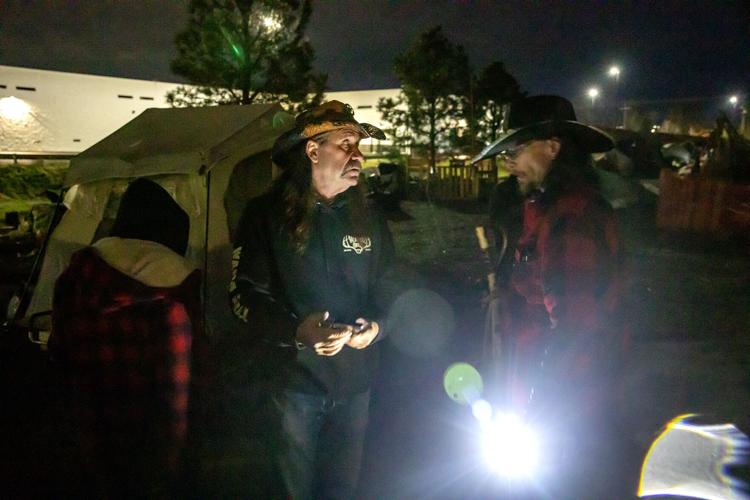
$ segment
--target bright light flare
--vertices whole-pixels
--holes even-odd
[[[482,442],[484,455],[488,464],[497,474],[507,477],[525,477],[534,473],[539,461],[539,443],[536,433],[515,414],[498,412],[493,420],[483,426]]]
[[[587,93],[588,97],[592,99],[592,100],[596,99],[599,95],[599,91],[597,87],[592,87],[588,89]]]
[[[737,95],[733,95],[729,97],[728,101],[732,106],[736,106],[738,104],[739,100],[738,96]]]
[[[25,121],[31,115],[31,107],[24,101],[13,96],[0,98],[0,117],[1,117],[10,121]]]
[[[483,425],[490,423],[492,418],[492,408],[491,404],[487,401],[483,399],[479,399],[471,404],[472,413],[477,420]]]
[[[620,74],[620,69],[618,66],[614,65],[608,69],[608,75],[611,77],[618,78]]]
[[[270,15],[261,17],[261,21],[264,27],[269,31],[276,31],[281,28],[281,24],[278,19]]]

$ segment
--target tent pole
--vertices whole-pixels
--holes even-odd
[[[60,191],[53,210],[42,245],[38,249],[30,272],[20,293],[18,306],[15,311],[12,318],[7,318],[3,326],[8,328],[12,328],[18,324],[19,318],[25,317],[30,304],[30,299],[31,289],[34,283],[38,280],[43,262],[53,231],[59,223],[62,217],[59,213],[62,209],[64,197],[66,190],[65,186],[61,186]]]
[[[211,190],[211,170],[205,166],[201,167],[207,170],[206,181],[206,208],[204,234],[204,258],[203,287],[203,299],[202,316],[204,332],[208,335],[208,329],[209,330],[207,313],[208,309],[209,294],[208,283],[209,242],[209,228],[210,212]]]

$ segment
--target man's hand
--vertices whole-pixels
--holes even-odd
[[[363,318],[358,318],[355,322],[357,326],[357,332],[351,334],[346,344],[347,345],[355,349],[363,349],[369,346],[377,336],[379,332],[379,325],[375,322],[369,322]]]
[[[296,340],[309,348],[314,349],[317,354],[323,356],[333,356],[339,353],[349,340],[352,334],[353,327],[348,325],[338,328],[332,328],[329,326],[321,326],[327,318],[327,313],[313,313],[305,318],[302,323],[298,326],[296,334]]]

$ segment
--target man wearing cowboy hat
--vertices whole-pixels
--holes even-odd
[[[512,397],[516,405],[544,408],[544,414],[560,416],[559,424],[592,433],[612,409],[612,384],[623,339],[617,313],[620,290],[622,253],[612,210],[598,192],[598,179],[591,162],[591,154],[613,148],[612,140],[603,132],[578,122],[570,101],[558,96],[534,96],[524,98],[512,104],[506,117],[505,133],[475,158],[474,162],[501,155],[505,166],[515,178],[522,205],[520,237],[512,244],[507,266],[501,266],[498,281],[504,289],[502,300],[506,307],[504,335],[507,341],[503,345],[513,345],[513,363],[518,370],[510,376]]]
[[[378,307],[379,287],[393,257],[393,242],[384,218],[366,203],[358,184],[364,158],[359,148],[360,139],[371,137],[385,139],[383,132],[371,125],[355,121],[351,106],[332,100],[297,116],[294,128],[277,139],[271,156],[282,172],[266,193],[248,203],[237,233],[230,295],[235,314],[248,324],[248,331],[256,341],[258,358],[268,368],[263,375],[269,381],[272,408],[279,414],[281,445],[272,451],[290,498],[352,498],[355,493],[367,423],[370,388],[377,356],[377,341],[384,336],[383,307]]]

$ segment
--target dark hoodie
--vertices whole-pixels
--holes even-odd
[[[317,201],[314,211],[310,236],[302,253],[298,252],[281,225],[277,195],[272,191],[250,201],[245,211],[238,230],[233,259],[233,278],[229,289],[234,313],[248,324],[249,332],[258,342],[259,356],[270,362],[268,376],[275,374],[285,377],[282,384],[297,391],[338,395],[355,394],[367,390],[372,380],[377,358],[377,345],[358,351],[347,346],[334,357],[319,356],[311,349],[297,349],[293,340],[299,323],[311,313],[329,311],[334,321],[351,324],[359,317],[377,320],[381,328],[380,339],[385,333],[382,305],[387,301],[379,292],[394,255],[393,242],[384,217],[371,206],[366,234],[356,234],[351,219],[350,196],[355,195],[353,188],[337,197],[330,205]]]

